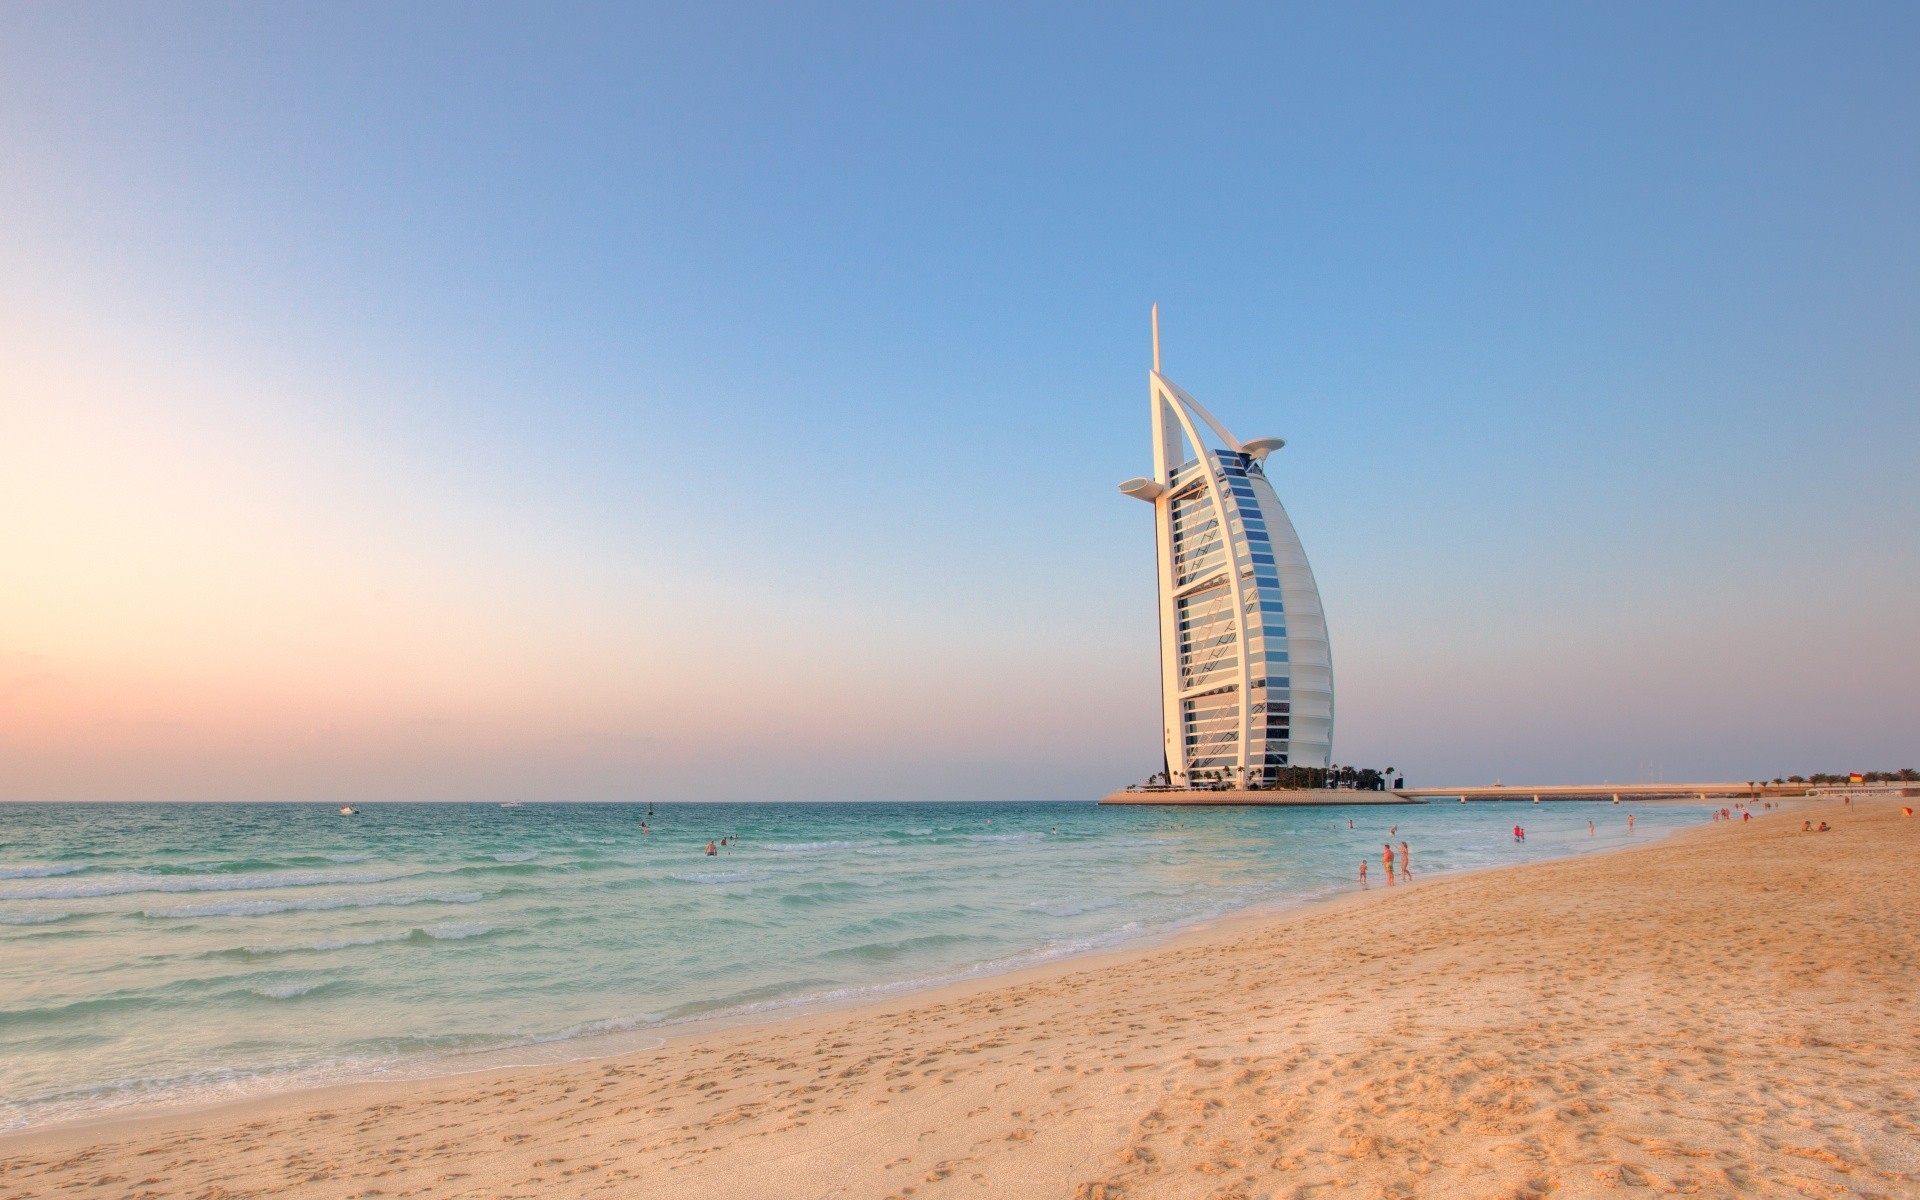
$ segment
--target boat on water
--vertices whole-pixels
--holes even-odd
[[[349,805],[342,805],[339,810],[339,815],[360,815],[360,810],[353,806]]]
[[[513,808],[517,808],[522,806],[521,802],[501,802],[498,806],[504,809]]]

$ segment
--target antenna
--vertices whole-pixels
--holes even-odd
[[[1160,336],[1159,325],[1158,307],[1157,302],[1153,304],[1151,313],[1152,327],[1153,369],[1157,374],[1161,368]]]

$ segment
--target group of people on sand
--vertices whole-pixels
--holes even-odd
[[[1816,828],[1811,820],[1807,820],[1803,822],[1803,832],[1823,832],[1830,831],[1830,827],[1826,821],[1821,820]]]
[[[1386,881],[1390,887],[1395,883],[1396,857],[1392,842],[1383,843],[1382,862]],[[1403,840],[1399,845],[1398,863],[1400,880],[1411,881],[1409,846]],[[1360,866],[1359,879],[1364,887],[1368,884],[1368,864],[1364,859]],[[1397,832],[1397,824],[1390,832]]]

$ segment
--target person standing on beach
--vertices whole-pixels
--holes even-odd
[[[1367,861],[1363,859],[1360,865],[1359,872],[1359,879],[1363,887],[1368,886],[1368,873],[1369,865]]]
[[[1400,868],[1403,881],[1410,881],[1411,877],[1410,868],[1410,856],[1408,844],[1402,840],[1400,844]]]
[[[1384,872],[1390,886],[1394,880],[1394,853],[1391,843],[1384,843],[1382,858]]]

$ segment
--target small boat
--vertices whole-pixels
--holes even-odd
[[[339,810],[339,815],[360,815],[360,810],[350,805],[342,805]]]
[[[516,808],[521,807],[521,802],[501,802],[498,807],[505,809]]]

